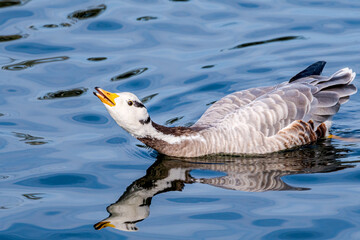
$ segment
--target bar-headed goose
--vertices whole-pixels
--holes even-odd
[[[166,127],[153,122],[146,109],[137,96],[129,92],[111,93],[97,87],[94,93],[104,104],[106,108],[117,124],[148,146],[163,154],[178,157],[196,157],[214,154],[243,155],[250,154],[262,154],[284,150],[311,143],[328,135],[332,116],[337,113],[341,105],[348,101],[350,95],[356,93],[357,89],[352,83],[356,75],[350,68],[344,68],[336,72],[330,77],[320,76],[325,64],[322,60],[313,64],[286,82],[273,86],[252,88],[227,95],[212,105],[192,127]]]

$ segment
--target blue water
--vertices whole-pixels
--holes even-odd
[[[113,92],[130,91],[142,98],[154,121],[171,126],[190,125],[196,121],[211,103],[232,92],[252,87],[271,85],[287,80],[313,62],[324,60],[328,62],[323,74],[329,75],[341,68],[349,67],[360,73],[360,2],[351,0],[260,1],[142,0],[125,1],[65,0],[60,1],[30,0],[2,0],[0,4],[0,174],[0,239],[247,239],[360,239],[360,173],[359,169],[360,143],[335,140],[328,140],[294,151],[257,158],[230,158],[216,157],[195,161],[181,161],[159,156],[118,127],[110,117],[102,104],[92,93],[94,87],[98,86]],[[334,118],[333,133],[345,137],[360,137],[360,96],[356,93]],[[96,231],[93,226],[110,215],[105,208],[114,202],[119,226],[126,226],[125,222],[135,222],[138,231],[132,232],[107,227]],[[134,224],[127,223],[127,227],[135,228]],[[357,78],[354,85],[360,86]]]

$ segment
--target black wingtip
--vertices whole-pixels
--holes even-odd
[[[289,83],[290,83],[301,78],[307,77],[313,75],[321,75],[322,72],[325,66],[326,62],[324,61],[319,61],[315,63],[314,63],[308,67],[304,70],[300,72],[290,79]]]

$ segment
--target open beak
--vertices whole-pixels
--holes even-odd
[[[106,227],[111,227],[115,228],[115,226],[108,221],[101,221],[103,222],[96,223],[94,226],[95,230],[100,230]]]
[[[116,98],[120,96],[118,94],[109,92],[102,89],[98,87],[95,87],[95,90],[98,92],[93,92],[95,96],[97,96],[103,103],[108,105],[111,106],[111,107],[116,105],[115,101],[115,97]]]

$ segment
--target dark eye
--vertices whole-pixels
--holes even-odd
[[[129,101],[127,102],[129,106],[132,106],[133,105],[133,101]]]

